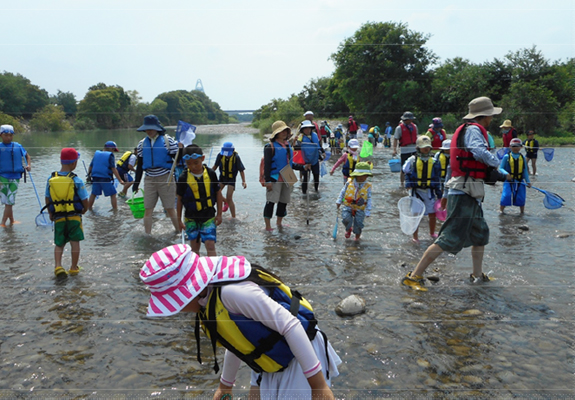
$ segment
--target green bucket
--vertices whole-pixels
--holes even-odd
[[[126,202],[129,206],[134,218],[139,219],[143,218],[145,213],[144,198],[143,196],[134,198],[132,194],[132,198],[127,200]],[[143,191],[142,189],[142,193],[143,195]]]

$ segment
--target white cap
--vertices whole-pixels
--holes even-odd
[[[359,148],[359,141],[356,139],[350,139],[348,143],[348,147],[353,148]]]
[[[15,134],[13,126],[8,124],[6,124],[0,126],[0,134],[3,133],[8,133]]]
[[[306,111],[303,115],[304,117],[308,115],[313,115],[315,114],[311,111]]]

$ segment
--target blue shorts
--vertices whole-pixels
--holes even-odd
[[[116,189],[112,180],[107,182],[93,182],[92,185],[92,190],[91,194],[97,196],[101,195],[103,191],[105,197],[114,195],[117,193]]]
[[[184,218],[185,230],[187,235],[187,239],[191,241],[201,239],[201,242],[204,243],[209,240],[216,242],[216,227],[215,218],[203,221],[197,221],[193,219]]]
[[[121,176],[123,181],[127,183],[128,182],[133,182],[134,180],[134,179],[129,173],[122,174],[120,174]]]

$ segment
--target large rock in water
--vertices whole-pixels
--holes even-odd
[[[338,315],[343,316],[350,316],[360,314],[365,312],[366,308],[365,302],[360,296],[356,295],[351,295],[344,299],[336,306],[335,311]]]

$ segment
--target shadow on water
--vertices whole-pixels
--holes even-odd
[[[540,193],[528,190],[526,214],[521,216],[511,206],[503,216],[497,212],[501,187],[488,187],[484,211],[491,230],[490,244],[485,248],[484,269],[498,279],[488,284],[472,284],[467,280],[471,269],[470,251],[440,256],[427,272],[440,278],[426,293],[413,292],[400,286],[400,278],[413,268],[431,241],[424,218],[418,246],[399,230],[398,200],[407,193],[399,187],[399,176],[389,172],[390,150],[378,147],[374,155],[373,200],[374,208],[359,242],[344,239],[341,218],[337,240],[331,239],[336,217],[335,201],[343,184],[340,170],[322,179],[318,197],[313,192],[308,205],[296,183],[284,228],[265,233],[263,219],[264,191],[258,180],[263,141],[257,133],[242,126],[199,127],[197,143],[203,147],[212,165],[221,143],[232,140],[246,167],[247,189],[238,186],[234,197],[239,218],[232,220],[227,212],[217,231],[217,254],[243,256],[276,272],[310,299],[322,328],[343,360],[334,388],[338,397],[443,398],[537,397],[546,398],[572,396],[574,319],[573,254],[575,222],[572,209],[545,210]],[[159,204],[155,210],[152,236],[144,233],[142,221],[133,218],[126,203],[118,199],[119,211],[111,212],[108,198],[97,199],[94,212],[83,217],[86,240],[82,242],[81,263],[84,270],[77,276],[58,282],[53,275],[53,231],[34,227],[39,204],[29,183],[21,184],[14,213],[21,224],[0,230],[2,264],[0,300],[4,306],[0,336],[2,396],[9,398],[60,397],[210,397],[220,378],[213,371],[213,356],[208,339],[201,340],[202,364],[197,363],[192,317],[184,314],[162,319],[145,318],[149,293],[139,280],[139,268],[154,251],[181,241]],[[77,146],[86,164],[106,140],[115,140],[122,151],[133,148],[142,135],[134,131],[72,133],[21,136],[21,141],[32,155],[35,179],[41,198],[50,172],[58,167],[60,147]],[[560,194],[571,203],[575,196],[572,179],[574,149],[558,148],[553,163],[540,165],[537,185]],[[367,313],[342,319],[333,312],[339,301],[352,294],[358,294],[366,301]],[[242,367],[236,380],[240,394],[249,388],[249,369]],[[68,269],[71,255],[67,247],[63,261]]]

